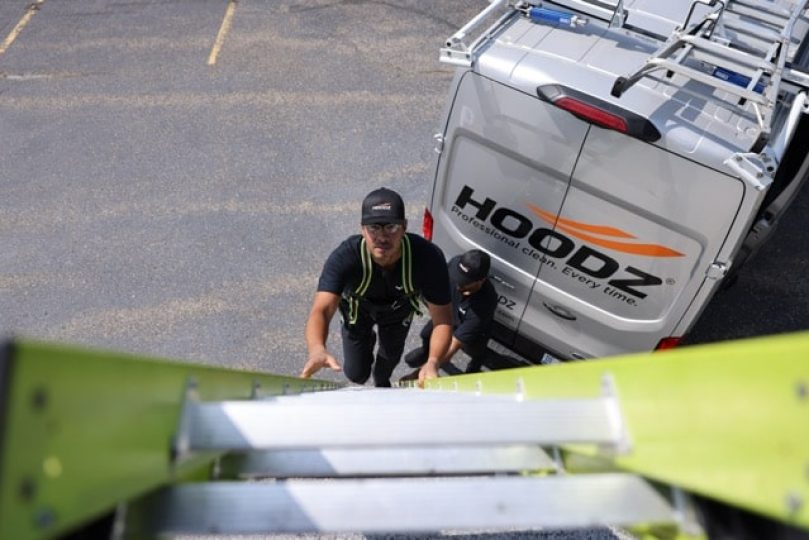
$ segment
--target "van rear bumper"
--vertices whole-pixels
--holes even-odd
[[[562,361],[570,360],[559,353],[546,348],[527,337],[517,334],[511,329],[496,321],[493,322],[491,338],[500,345],[521,358],[515,359],[512,365],[506,367],[523,367],[527,364],[532,365],[539,365],[542,359],[546,354]]]

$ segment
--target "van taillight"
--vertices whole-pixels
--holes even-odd
[[[678,346],[682,338],[680,337],[667,337],[660,340],[655,349],[657,351],[669,349],[672,349]]]
[[[602,127],[620,132],[647,142],[657,141],[661,136],[659,131],[647,118],[606,101],[562,85],[544,85],[537,88],[537,93],[539,98],[569,112],[582,120]]]
[[[561,109],[566,110],[583,119],[605,128],[612,129],[625,133],[629,132],[626,121],[619,116],[600,109],[569,97],[562,97],[552,103]]]
[[[429,210],[430,209],[425,208],[423,219],[422,230],[422,234],[424,238],[430,241],[432,240],[433,232],[433,218]]]

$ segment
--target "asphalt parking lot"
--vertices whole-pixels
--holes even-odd
[[[429,188],[433,133],[437,126],[451,72],[436,61],[438,43],[479,9],[481,2],[458,2],[450,11],[437,2],[238,2],[231,11],[225,1],[74,1],[46,0],[0,58],[0,123],[6,138],[1,151],[4,169],[0,210],[0,324],[4,333],[179,359],[296,374],[306,358],[301,334],[319,271],[327,253],[347,235],[358,231],[359,204],[364,194],[380,184],[396,188],[406,197],[413,228],[418,228]],[[21,20],[28,2],[0,4],[0,32],[7,36]],[[229,10],[228,33],[218,40]]]
[[[265,1],[179,0],[46,0],[35,3],[17,0],[0,3],[0,34],[7,36],[0,54],[0,126],[4,133],[0,232],[0,329],[2,333],[186,360],[297,374],[304,357],[302,330],[322,261],[341,239],[357,230],[359,200],[372,188],[385,184],[402,192],[408,204],[411,229],[420,230],[421,213],[429,193],[433,161],[431,134],[438,130],[451,71],[436,60],[440,43],[481,8],[486,2]],[[730,290],[718,296],[688,339],[694,343],[804,329],[809,318],[805,221],[809,203],[803,194],[786,216],[776,236]]]

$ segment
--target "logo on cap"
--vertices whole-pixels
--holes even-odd
[[[372,206],[372,210],[379,210],[390,211],[393,205],[389,202],[385,202],[387,203],[383,203]]]

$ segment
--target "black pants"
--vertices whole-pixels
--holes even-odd
[[[346,324],[344,317],[342,327],[343,359],[343,370],[348,379],[359,384],[364,384],[372,373],[375,386],[380,387],[391,387],[390,377],[392,373],[402,356],[406,338],[410,328],[412,317],[409,313],[405,318],[397,318],[380,322],[373,321],[368,315],[361,313],[356,323],[350,326]],[[374,347],[377,340],[377,333],[379,345],[374,362]],[[373,328],[375,324],[377,328],[376,334]]]
[[[474,373],[480,371],[489,353],[487,347],[488,338],[485,336],[480,339],[472,343],[463,343],[461,349],[465,353],[470,357],[470,361],[466,369],[466,373]],[[430,321],[425,324],[420,333],[422,341],[422,347],[407,354],[405,361],[410,367],[415,368],[422,366],[426,362],[429,352],[429,346],[434,324]]]

